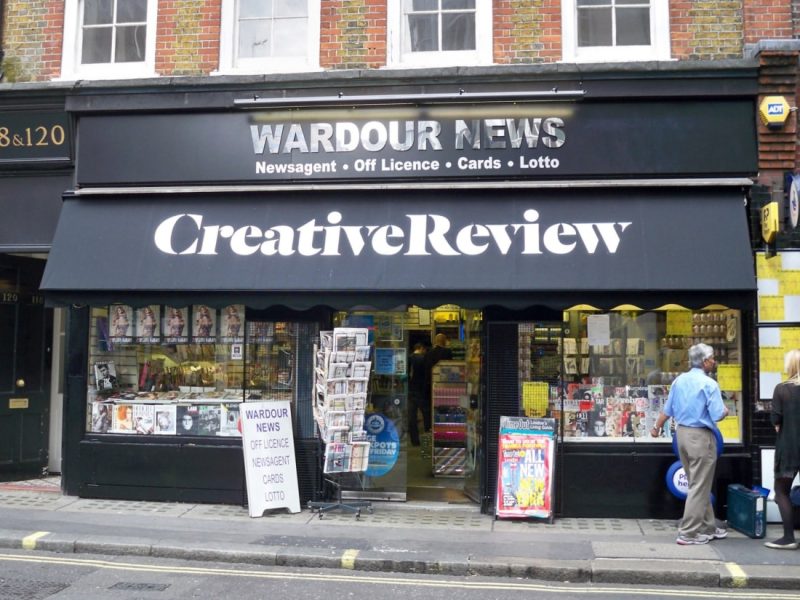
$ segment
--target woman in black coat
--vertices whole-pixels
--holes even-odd
[[[790,492],[793,479],[800,469],[800,350],[792,350],[786,354],[784,369],[789,376],[787,380],[777,385],[773,395],[771,419],[777,433],[774,465],[775,489],[775,501],[779,509],[783,526],[783,536],[777,540],[764,543],[768,548],[793,550],[799,548],[794,533],[793,507],[790,497]]]

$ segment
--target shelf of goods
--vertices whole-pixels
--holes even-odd
[[[468,388],[465,378],[465,365],[463,361],[442,361],[434,367],[432,374],[432,397],[433,437],[432,468],[435,477],[463,477],[465,472],[466,458]]]

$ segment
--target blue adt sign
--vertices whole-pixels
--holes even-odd
[[[386,474],[395,466],[400,452],[400,442],[398,434],[393,422],[385,416],[379,413],[368,414],[365,421],[365,428],[370,445],[369,464],[365,474],[371,477],[378,477]]]

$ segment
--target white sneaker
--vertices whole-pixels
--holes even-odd
[[[727,537],[728,533],[727,529],[717,527],[713,533],[707,534],[713,539],[723,539]]]
[[[676,541],[677,545],[700,545],[707,544],[712,540],[712,536],[704,534],[698,534],[693,537],[683,536],[685,535],[679,535]]]

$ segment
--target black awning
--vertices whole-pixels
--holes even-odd
[[[598,304],[641,303],[653,307],[665,302],[722,303],[732,306],[752,301],[755,279],[742,191],[732,189],[603,189],[469,190],[349,190],[247,194],[73,198],[65,201],[41,287],[54,302],[173,302],[183,300],[226,303],[238,301],[257,306],[283,304],[294,307],[417,304],[425,306],[441,301],[474,306],[564,305],[576,301]]]

